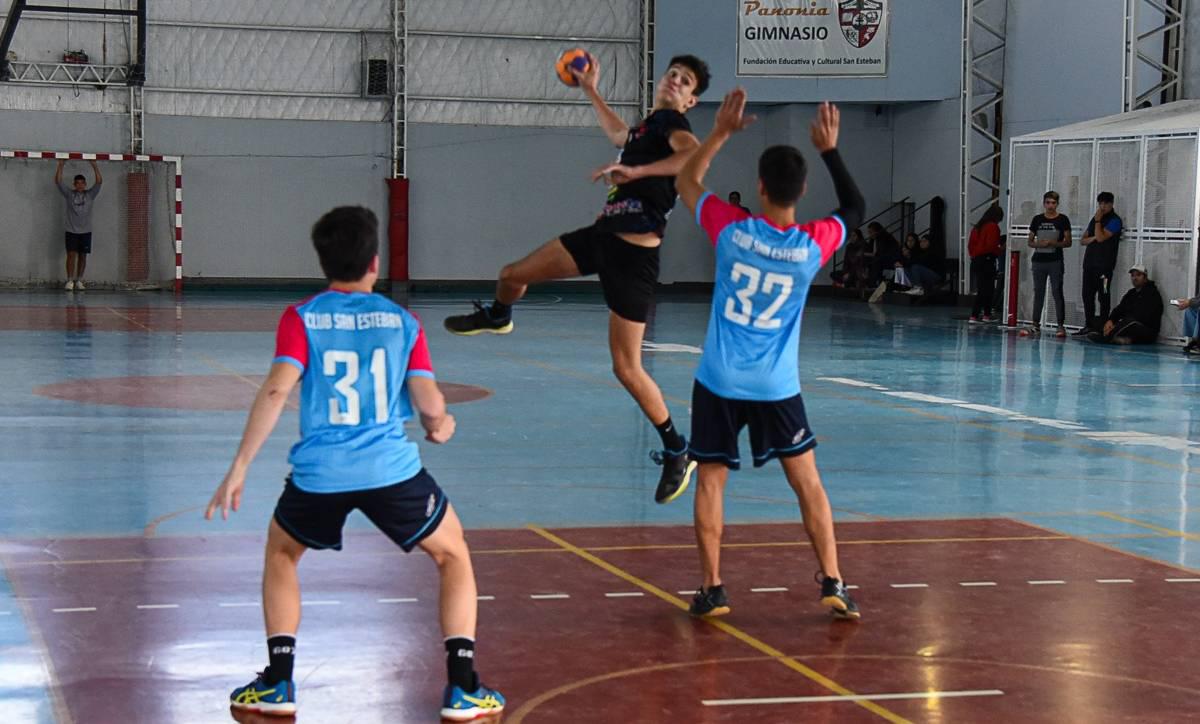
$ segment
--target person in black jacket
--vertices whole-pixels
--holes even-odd
[[[1123,228],[1122,218],[1113,211],[1115,196],[1110,192],[1104,191],[1097,196],[1098,209],[1087,225],[1080,243],[1085,247],[1082,276],[1082,290],[1086,322],[1076,336],[1084,336],[1092,331],[1098,331],[1102,323],[1110,313],[1110,287],[1117,262],[1118,248]],[[1095,310],[1095,303],[1098,296],[1099,302],[1099,316]]]
[[[1091,333],[1088,338],[1095,342],[1123,344],[1141,344],[1152,343],[1157,340],[1161,324],[1161,317],[1164,309],[1161,295],[1153,281],[1149,280],[1145,267],[1137,263],[1129,269],[1133,287],[1122,298],[1120,303],[1111,312],[1101,331]]]

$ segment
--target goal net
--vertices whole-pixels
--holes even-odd
[[[89,160],[97,161],[103,181],[92,210],[92,239],[83,279],[90,289],[178,289],[182,278],[182,190],[181,159],[169,156],[39,151],[1,150],[0,155],[0,201],[8,211],[0,235],[0,286],[29,288],[62,286],[66,279],[65,225],[68,199],[54,187],[54,176],[58,159],[66,160],[61,184],[70,190],[74,176],[83,174],[90,189],[96,180]]]

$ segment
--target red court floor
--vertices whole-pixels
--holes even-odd
[[[1196,662],[1196,632],[1200,625],[1200,579],[1197,574],[1007,519],[839,523],[842,567],[865,614],[861,623],[835,621],[816,604],[815,566],[799,525],[730,525],[723,566],[734,612],[716,622],[691,619],[682,610],[699,575],[689,527],[486,530],[470,532],[481,596],[478,665],[486,681],[510,697],[506,722],[1017,722],[1200,721],[1200,666]],[[265,664],[258,593],[262,537],[225,534],[209,537],[56,539],[8,545],[3,560],[8,578],[53,661],[56,711],[64,722],[229,721],[225,695]],[[305,607],[298,647],[299,720],[311,722],[415,722],[435,720],[444,673],[436,613],[434,566],[422,555],[403,556],[378,534],[354,533],[341,553],[310,553],[301,568]]]

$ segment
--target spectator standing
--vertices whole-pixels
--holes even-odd
[[[1035,250],[1032,259],[1032,268],[1035,290],[1033,316],[1034,332],[1039,330],[1045,298],[1046,286],[1049,281],[1054,298],[1056,310],[1057,330],[1056,337],[1065,338],[1065,302],[1063,294],[1064,264],[1063,249],[1072,246],[1072,235],[1070,221],[1066,215],[1058,212],[1059,194],[1054,191],[1047,191],[1043,197],[1044,213],[1034,216],[1030,223],[1028,245]]]
[[[1102,322],[1108,318],[1111,304],[1110,287],[1117,261],[1118,245],[1122,234],[1123,224],[1121,217],[1114,212],[1114,194],[1106,191],[1097,195],[1097,209],[1088,223],[1080,242],[1085,247],[1082,278],[1082,291],[1085,314],[1085,325],[1075,336],[1085,336],[1092,331],[1098,331]],[[1099,302],[1099,312],[1098,317],[1094,306],[1098,296]]]
[[[991,322],[994,308],[993,296],[997,269],[1002,251],[1000,223],[1004,216],[1003,208],[998,205],[992,205],[983,214],[971,230],[968,246],[968,252],[971,258],[971,274],[976,284],[977,291],[969,322]]]

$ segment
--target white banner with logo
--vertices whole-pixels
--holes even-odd
[[[881,76],[887,73],[887,52],[890,0],[738,0],[738,76]]]

